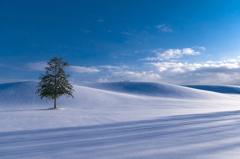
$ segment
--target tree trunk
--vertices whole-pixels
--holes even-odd
[[[56,82],[57,84],[56,79],[56,74],[55,75],[55,82],[54,80],[55,86],[55,90],[54,94],[55,92],[54,105],[55,110],[57,108],[56,105],[57,92],[56,91]],[[55,71],[56,73],[56,68],[55,67]]]
[[[56,97],[54,100],[54,108],[56,109],[57,108],[56,105]]]

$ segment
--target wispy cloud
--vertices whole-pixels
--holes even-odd
[[[98,82],[108,82],[110,81],[106,78],[101,78],[96,81]]]
[[[68,70],[72,72],[83,73],[91,73],[97,72],[101,71],[99,70],[94,67],[88,67],[74,66],[71,66],[67,67]],[[47,62],[38,62],[36,63],[30,63],[26,64],[26,65],[29,70],[36,71],[45,71],[45,67],[49,66],[47,64]]]
[[[166,24],[159,24],[161,25],[157,25],[156,28],[157,28],[164,32],[172,32],[173,30],[165,25]]]
[[[26,64],[27,68],[34,71],[44,71],[45,69],[46,66],[47,68],[47,62],[39,62],[35,63],[30,63]]]
[[[163,27],[161,30],[161,31],[166,32],[173,32],[171,31],[173,30],[168,27]]]
[[[164,24],[159,24],[161,25],[158,25],[155,27],[159,29],[164,27],[166,25]]]
[[[145,71],[141,72],[127,71],[122,71],[118,72],[113,72],[113,74],[111,74],[121,80],[125,80],[142,81],[148,81],[155,82],[160,80],[161,78],[161,76],[160,75],[155,73],[152,71],[147,72]]]
[[[93,32],[90,30],[80,30],[83,32],[87,34]]]
[[[99,19],[98,22],[105,22],[105,20],[103,19]]]
[[[147,71],[142,71],[137,68],[131,69],[133,68],[122,69],[124,70],[115,69],[112,73],[108,72],[105,77],[102,77],[97,80],[99,82],[118,81],[123,80],[138,81],[159,82],[163,82],[177,84],[240,84],[240,64],[239,66],[240,59],[227,59],[229,60],[215,61],[210,61],[194,63],[182,62],[159,62],[145,63],[143,68]],[[184,51],[187,53],[192,54],[192,51]],[[111,66],[109,67],[106,64],[106,68],[112,68]]]
[[[203,46],[199,46],[201,47],[197,46],[192,47],[195,48],[200,49],[204,51],[207,49]]]
[[[196,51],[191,48],[185,48],[183,49],[169,49],[162,52],[162,49],[155,49],[151,51],[151,53],[155,53],[156,55],[156,57],[148,57],[144,59],[140,59],[143,60],[168,60],[174,58],[180,58],[184,55],[197,55],[201,53],[197,51]]]
[[[82,73],[95,73],[101,71],[97,69],[92,67],[88,67],[74,66],[69,66],[68,69],[73,72]]]
[[[129,56],[135,52],[131,50],[122,50],[120,51],[111,52],[109,55],[113,58],[116,59],[120,57]]]
[[[108,65],[101,65],[103,66],[97,66],[100,68],[115,69],[119,69],[120,67]]]
[[[120,32],[121,34],[128,35],[133,35],[131,33],[127,32]]]

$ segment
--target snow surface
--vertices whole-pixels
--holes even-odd
[[[195,88],[197,89],[210,91],[222,93],[236,94],[240,94],[240,86],[224,85],[185,85],[186,87]]]
[[[59,109],[52,109],[53,102],[45,99],[42,100],[35,94],[37,82],[20,82],[16,83],[0,84],[0,158],[67,158],[154,158],[177,158],[181,159],[204,158],[240,158],[240,108],[238,95],[234,96],[227,94],[219,93],[173,85],[157,83],[142,83],[136,82],[120,83],[103,83],[85,84],[81,86],[74,85],[74,99],[70,98],[61,97],[57,102]]]

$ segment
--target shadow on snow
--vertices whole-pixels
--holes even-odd
[[[38,155],[46,157],[54,155],[55,157],[63,153],[67,153],[83,157],[99,157],[102,155],[107,158],[108,154],[112,159],[116,154],[118,157],[135,158],[148,157],[152,158],[157,157],[172,158],[176,157],[181,158],[190,157],[199,154],[205,154],[217,152],[240,147],[240,139],[237,138],[240,130],[240,111],[233,111],[229,112],[223,112],[204,114],[183,115],[168,117],[152,120],[148,120],[110,124],[90,126],[60,128],[54,129],[48,129],[8,132],[0,133],[0,154],[1,158],[29,157],[33,158]],[[230,140],[235,142],[227,142]]]

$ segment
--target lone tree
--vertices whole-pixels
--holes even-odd
[[[70,65],[66,62],[62,61],[62,58],[54,57],[54,58],[50,60],[51,61],[47,63],[49,67],[45,67],[46,71],[44,76],[44,74],[40,74],[42,75],[38,78],[41,80],[38,84],[36,94],[41,97],[41,99],[45,97],[46,98],[50,100],[54,99],[54,108],[57,108],[56,103],[57,98],[63,95],[74,98],[72,94],[74,90],[73,91],[73,86],[68,82],[67,78],[71,76],[67,74],[66,74],[64,70],[63,71],[64,68],[69,66]]]

